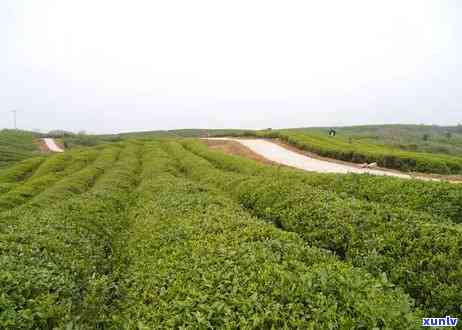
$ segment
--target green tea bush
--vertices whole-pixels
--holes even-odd
[[[299,233],[311,244],[331,250],[341,257],[377,275],[384,273],[394,283],[400,286],[416,300],[417,304],[429,312],[436,313],[462,315],[460,303],[462,298],[462,259],[460,253],[462,242],[462,231],[461,226],[434,222],[429,216],[404,209],[385,207],[381,204],[369,203],[353,199],[342,199],[331,193],[314,188],[308,189],[294,185],[292,181],[285,182],[273,179],[259,178],[246,181],[236,187],[235,193],[241,203],[259,217],[275,223],[287,230]]]
[[[394,205],[419,211],[424,211],[439,216],[446,217],[457,223],[462,223],[462,185],[445,182],[427,182],[420,180],[411,180],[378,176],[353,174],[345,175],[314,175],[305,175],[299,178],[306,184],[331,191],[335,191],[341,195],[353,196],[363,200],[384,203],[390,205]]]
[[[0,184],[11,183],[16,183],[22,181],[27,178],[38,168],[45,158],[41,157],[35,157],[20,162],[10,167],[0,170]]]
[[[22,204],[0,213],[0,329],[164,329],[176,328],[331,329],[413,329],[420,327],[422,314],[419,307],[414,307],[414,298],[427,314],[460,316],[460,245],[460,227],[430,214],[352,198],[346,193],[340,194],[317,188],[298,179],[299,172],[248,163],[237,158],[202,158],[190,152],[176,141],[125,141],[71,152],[72,160],[58,155],[67,165],[51,159],[39,172],[34,168],[14,190],[34,182],[41,185],[33,196]],[[47,185],[44,178],[50,177],[59,172],[60,179]]]
[[[39,151],[38,146],[34,143],[34,139],[41,135],[36,133],[18,130],[2,129],[4,130],[0,130],[0,168],[3,167],[9,166],[19,161],[32,157],[39,155]]]
[[[182,173],[175,170],[176,162],[152,146],[151,151],[144,154],[142,179],[135,198],[136,203],[129,214],[131,226],[127,243],[130,262],[122,288],[121,315],[117,322],[127,328],[154,329],[189,328],[245,328],[262,329],[301,328],[308,329],[331,328],[415,328],[418,321],[410,310],[408,298],[382,278],[375,278],[361,270],[339,261],[327,252],[306,246],[296,235],[283,231],[250,216],[234,202],[216,190],[192,182],[182,177]]]
[[[73,158],[72,154],[68,153],[60,153],[56,154],[53,154],[46,159],[35,172],[32,177],[39,177],[51,173],[61,172],[72,162]]]
[[[43,191],[50,188],[61,179],[74,173],[96,159],[97,151],[90,151],[56,155],[47,159],[42,164],[29,179],[21,185],[16,185],[15,189],[11,189],[0,197],[0,210],[4,210],[18,206],[26,202]]]
[[[72,173],[60,180],[37,196],[30,200],[30,204],[33,206],[40,207],[47,203],[52,203],[56,200],[65,199],[84,192],[91,188],[96,182],[96,181],[105,171],[109,170],[114,163],[118,158],[120,152],[120,148],[114,147],[110,147],[102,150],[95,161],[91,164],[78,171]]]
[[[92,189],[81,195],[76,195],[67,200],[57,200],[38,209],[27,205],[0,215],[0,311],[0,329],[52,329],[56,328],[85,329],[105,328],[112,323],[112,315],[117,308],[119,269],[124,260],[122,248],[128,224],[125,212],[131,201],[130,194],[136,184],[139,170],[139,148],[135,146],[128,146],[122,151],[121,158],[103,173]],[[112,151],[104,156],[109,157]]]
[[[462,287],[462,259],[460,253],[462,242],[462,231],[460,225],[455,225],[425,213],[349,198],[341,198],[335,193],[315,188],[293,180],[275,177],[270,175],[248,176],[218,170],[205,160],[188,152],[177,143],[171,142],[164,147],[181,163],[180,167],[186,174],[199,181],[214,184],[235,197],[244,207],[255,215],[287,230],[299,233],[309,244],[331,250],[340,257],[377,275],[384,274],[395,284],[400,286],[415,299],[418,305],[429,312],[447,315],[461,315]]]
[[[276,138],[278,138],[300,149],[312,152],[322,156],[348,161],[360,163],[368,163],[377,162],[379,166],[407,171],[427,172],[445,174],[458,174],[462,173],[462,158],[443,154],[421,153],[401,150],[385,146],[357,141],[351,143],[339,137],[334,138],[314,133],[291,131],[283,131],[272,132],[268,136],[266,132],[257,133],[258,136]]]
[[[457,223],[462,223],[462,186],[446,182],[428,182],[420,180],[410,180],[398,178],[360,174],[332,174],[308,172],[295,170],[284,167],[266,166],[244,158],[226,155],[222,153],[209,150],[204,144],[192,140],[181,142],[184,147],[194,153],[206,159],[221,169],[252,175],[259,175],[292,178],[296,184],[300,183],[322,189],[337,192],[340,196],[353,197],[368,201],[378,202],[400,207],[426,212],[437,216],[446,217]]]

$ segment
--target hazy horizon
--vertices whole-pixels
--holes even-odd
[[[261,1],[150,1],[72,1],[68,0],[20,1],[8,0],[0,3],[0,20],[4,25],[0,32],[0,40],[6,48],[0,54],[0,128],[13,127],[11,109],[18,109],[18,128],[45,131],[53,129],[107,133],[184,128],[242,128],[246,129],[387,124],[413,124],[456,125],[462,122],[462,5],[455,0],[437,1],[326,1],[321,3]]]

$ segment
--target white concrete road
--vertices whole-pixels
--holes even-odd
[[[44,142],[49,150],[53,152],[64,152],[64,150],[59,147],[54,140],[55,139],[49,138],[43,138]]]
[[[271,161],[281,164],[309,171],[328,173],[367,173],[375,175],[386,175],[410,179],[412,176],[402,173],[384,171],[379,169],[363,168],[356,167],[355,165],[348,165],[314,158],[292,151],[272,142],[261,139],[247,139],[225,138],[211,138],[209,139],[235,141],[240,143],[256,153]]]

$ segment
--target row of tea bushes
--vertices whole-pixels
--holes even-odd
[[[123,259],[121,248],[124,244],[127,225],[126,209],[131,201],[130,195],[138,181],[140,147],[128,145],[122,151],[118,160],[114,163],[112,158],[106,158],[106,164],[101,158],[97,161],[100,167],[105,169],[95,184],[89,191],[66,200],[62,199],[56,200],[53,195],[43,200],[44,204],[38,209],[27,205],[0,215],[0,309],[0,328],[5,329],[90,329],[103,328],[112,322],[112,314],[117,309],[118,289],[118,269]],[[86,184],[87,178],[81,177],[82,185]]]
[[[266,178],[247,180],[235,188],[235,193],[239,201],[256,215],[269,221],[274,222],[286,230],[297,232],[311,244],[332,250],[341,257],[377,275],[384,273],[394,283],[400,286],[413,297],[418,305],[430,312],[434,313],[462,315],[460,303],[462,298],[462,258],[459,250],[462,245],[462,228],[458,225],[439,223],[424,214],[412,212],[406,209],[392,208],[377,204],[339,198],[332,193],[313,188],[309,189],[295,186],[292,181],[277,180]]]
[[[100,151],[94,149],[92,150],[77,150],[70,152],[56,154],[52,154],[46,157],[40,157],[30,158],[0,171],[0,196],[5,193],[18,187],[24,186],[24,183],[29,183],[29,181],[36,180],[48,176],[64,176],[80,169],[94,160]]]
[[[290,231],[300,234],[309,244],[331,250],[340,257],[376,275],[384,274],[393,283],[401,287],[414,298],[420,307],[437,315],[462,315],[460,303],[462,299],[462,258],[460,254],[462,243],[462,231],[460,225],[448,223],[431,215],[377,203],[367,202],[352,198],[341,198],[336,193],[323,190],[289,179],[268,175],[251,176],[237,173],[225,172],[214,167],[204,159],[183,149],[180,144],[171,142],[164,147],[181,163],[180,168],[185,173],[196,180],[217,186],[232,195],[243,206],[257,216]]]
[[[48,189],[30,200],[29,204],[32,206],[41,207],[45,203],[51,200],[67,199],[79,194],[83,193],[93,187],[101,175],[112,168],[113,164],[117,161],[121,152],[121,148],[108,147],[99,152],[98,156],[92,163],[78,171],[72,173],[58,181]]]
[[[353,196],[359,199],[388,204],[425,212],[439,216],[445,217],[456,223],[462,223],[462,185],[445,182],[428,182],[420,180],[410,180],[380,176],[351,174],[344,176],[343,175],[304,175],[301,179],[305,184],[331,191],[335,191],[341,195]]]
[[[22,161],[12,166],[10,166],[0,170],[0,194],[7,192],[11,189],[17,184],[21,182],[31,176],[34,172],[41,164],[44,161],[45,157],[34,157]]]
[[[278,138],[300,149],[312,152],[322,156],[358,163],[368,163],[377,162],[379,166],[406,171],[411,171],[446,174],[462,174],[462,158],[443,154],[421,153],[400,150],[380,145],[371,144],[355,141],[353,144],[338,137],[328,137],[313,133],[290,131],[269,132],[259,132],[257,135],[265,137]]]
[[[445,182],[429,182],[418,180],[410,180],[390,177],[353,174],[328,174],[299,171],[283,167],[267,166],[257,163],[251,160],[227,155],[209,150],[205,145],[197,141],[190,140],[182,142],[184,147],[211,162],[216,166],[224,170],[254,175],[262,175],[291,178],[301,183],[337,193],[341,196],[351,196],[363,200],[388,204],[418,211],[422,211],[439,216],[446,217],[457,223],[462,223],[462,185]]]
[[[214,188],[187,180],[177,166],[177,160],[164,154],[155,143],[145,150],[141,182],[135,197],[136,203],[130,213],[130,235],[127,241],[130,265],[127,269],[122,292],[120,325],[129,328],[152,329],[193,328],[227,328],[280,329],[287,328],[322,329],[381,328],[385,329],[414,328],[420,322],[411,311],[408,298],[382,278],[376,278],[337,259],[325,251],[307,246],[297,235],[284,231],[250,216],[237,204]]]
[[[97,151],[88,151],[71,154],[62,154],[49,158],[45,161],[42,164],[28,180],[17,185],[6,193],[0,196],[0,210],[2,211],[16,207],[25,203],[42,192],[53,187],[54,184],[67,177],[84,168],[89,164],[94,161],[97,156]]]
[[[39,137],[41,135],[36,133],[25,131],[9,129],[2,129],[0,132],[0,168],[10,166],[25,159],[38,156],[40,153],[38,146],[34,143],[34,139]]]

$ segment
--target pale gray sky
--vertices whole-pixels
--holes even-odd
[[[57,128],[98,132],[183,128],[259,128],[391,123],[421,123],[451,125],[462,121],[462,6],[460,0],[341,0],[309,1],[235,0],[231,1],[209,0],[128,1],[104,0],[2,0],[0,7],[0,127],[12,127],[10,109],[19,108],[18,123],[21,128],[46,130]]]

